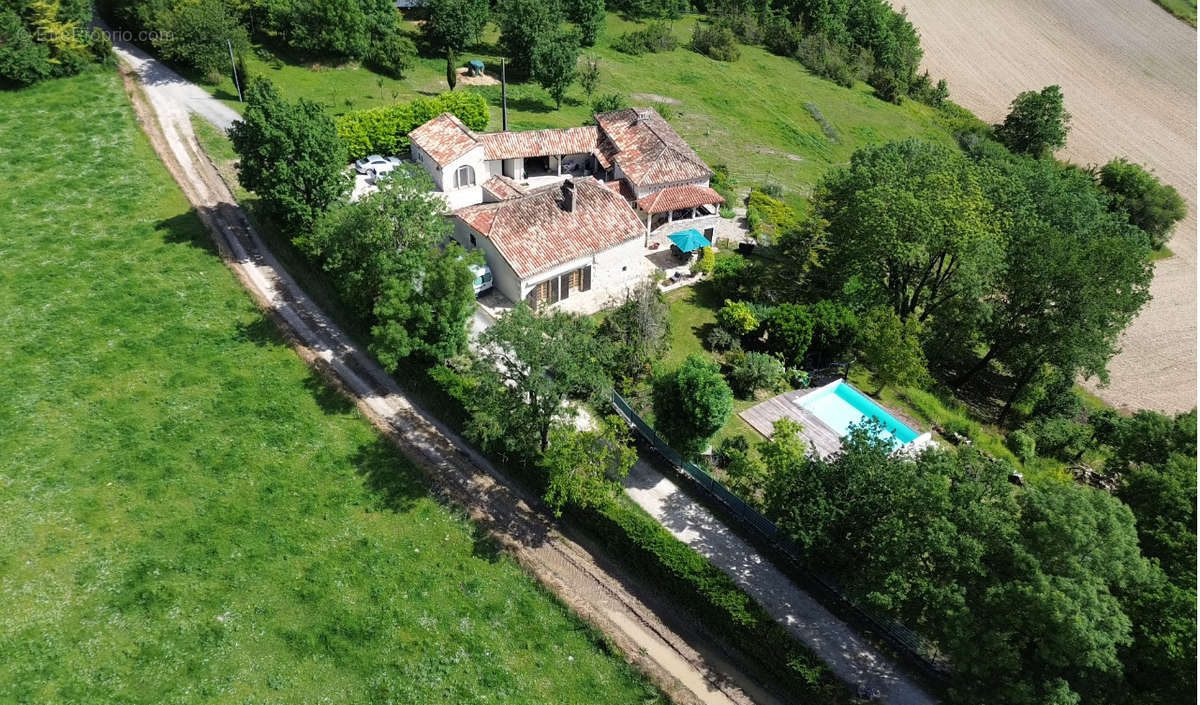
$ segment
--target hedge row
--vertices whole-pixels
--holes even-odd
[[[849,692],[817,656],[802,645],[727,575],[694,550],[677,539],[655,520],[630,506],[615,501],[602,510],[572,513],[579,524],[589,529],[614,556],[620,556],[623,563],[645,576],[717,633],[771,673],[795,700],[829,703],[842,703],[848,700]]]
[[[445,93],[432,98],[419,98],[409,103],[346,113],[336,118],[337,131],[346,144],[351,160],[374,154],[396,155],[409,150],[408,133],[444,111],[454,114],[471,130],[482,131],[487,128],[490,117],[487,103],[479,94],[467,91]]]

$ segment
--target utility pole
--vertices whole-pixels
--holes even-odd
[[[502,131],[508,131],[507,106],[506,79],[506,60],[502,57],[501,62],[502,98]]]
[[[239,102],[244,102],[243,96],[238,77],[236,63],[232,48],[231,41],[227,39],[227,47],[228,47],[231,60],[231,64],[233,69],[233,77],[238,94]]]

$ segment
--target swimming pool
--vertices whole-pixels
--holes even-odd
[[[859,425],[872,418],[878,420],[883,427],[877,434],[880,438],[889,439],[895,448],[918,439],[921,434],[902,423],[873,401],[841,379],[798,399],[794,402],[811,413],[841,436],[848,435],[852,426]]]

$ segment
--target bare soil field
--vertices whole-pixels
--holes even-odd
[[[1147,0],[894,0],[894,5],[904,5],[922,36],[926,67],[934,78],[947,78],[952,99],[991,123],[1002,120],[1017,92],[1059,83],[1073,119],[1067,146],[1058,156],[1083,164],[1102,164],[1120,155],[1153,168],[1162,179],[1176,187],[1188,204],[1189,216],[1178,225],[1169,247],[1176,255],[1157,264],[1152,301],[1125,333],[1120,354],[1110,362],[1111,385],[1100,388],[1092,381],[1086,385],[1106,401],[1122,409],[1148,408],[1171,412],[1196,406],[1197,326],[1196,111],[1197,99],[1196,30]]]

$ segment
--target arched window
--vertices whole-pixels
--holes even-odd
[[[463,165],[456,170],[455,183],[456,188],[460,188],[475,185],[476,181],[475,176],[475,172],[472,166],[468,165]]]

